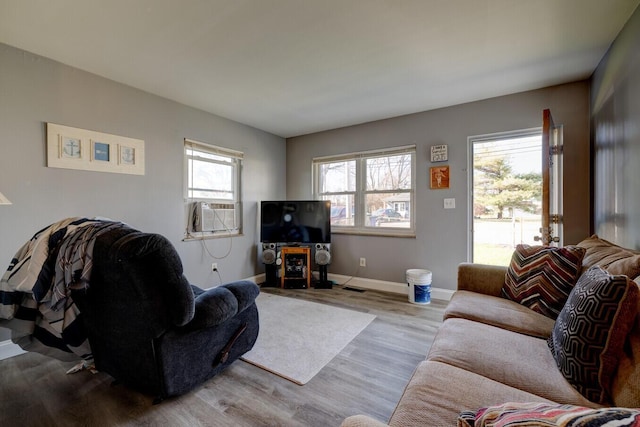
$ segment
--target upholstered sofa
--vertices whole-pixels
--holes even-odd
[[[580,261],[575,266],[568,265],[577,260],[555,259],[561,266],[558,273],[543,267],[538,272],[543,283],[552,274],[564,275],[571,266],[575,269],[575,285],[570,286],[569,292],[556,317],[540,314],[550,307],[536,307],[537,303],[530,303],[545,290],[525,291],[521,301],[514,301],[506,290],[510,280],[526,277],[526,269],[540,267],[541,260],[535,256],[528,268],[521,257],[516,260],[517,249],[510,267],[503,267],[464,263],[458,268],[458,288],[446,309],[443,322],[425,360],[418,365],[388,423],[392,426],[438,426],[473,425],[474,417],[493,411],[494,419],[523,411],[528,419],[558,414],[558,410],[590,412],[596,416],[605,412],[626,411],[636,415],[635,422],[640,423],[640,414],[628,408],[640,408],[640,309],[638,285],[640,272],[640,253],[619,247],[594,235],[574,247]],[[581,329],[580,322],[594,313],[603,314],[604,330],[596,333]],[[388,425],[364,415],[354,415],[342,422],[344,427]],[[613,300],[598,306],[599,292],[606,292],[614,287],[620,290]],[[581,358],[596,358],[593,366],[580,363]],[[465,425],[464,413],[473,420]],[[581,304],[586,304],[585,314],[580,312]],[[597,383],[581,386],[580,381]],[[594,280],[604,287],[592,286]],[[582,376],[580,370],[586,370],[586,377]],[[619,423],[614,425],[639,425]]]

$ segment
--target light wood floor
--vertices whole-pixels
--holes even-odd
[[[286,290],[266,288],[262,291],[376,314],[376,319],[306,385],[300,386],[239,360],[222,373],[186,395],[166,400],[158,405],[152,405],[152,397],[140,394],[123,386],[111,386],[112,379],[106,374],[80,373],[66,376],[65,371],[73,365],[33,353],[29,353],[0,361],[0,425],[5,426],[277,426],[338,426],[348,415],[367,414],[386,423],[417,364],[424,359],[441,321],[446,302],[434,300],[429,306],[410,304],[405,296],[367,290],[361,294],[335,285],[332,290]]]

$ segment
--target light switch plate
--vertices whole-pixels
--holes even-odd
[[[445,198],[444,201],[444,209],[454,209],[455,207],[455,198]]]

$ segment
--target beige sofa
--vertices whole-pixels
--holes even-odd
[[[466,263],[459,266],[457,291],[446,308],[443,324],[438,332],[425,360],[418,365],[388,423],[392,426],[456,426],[460,412],[510,402],[539,402],[568,404],[597,408],[603,406],[586,399],[568,382],[558,368],[547,342],[555,324],[554,320],[501,296],[507,268]],[[640,314],[636,314],[634,326],[628,336],[623,355],[613,381],[612,392],[613,402],[605,406],[640,407]],[[593,236],[584,245],[594,243],[596,250],[588,249],[584,259],[583,271],[596,261],[605,268],[613,263],[595,255],[595,251],[605,250],[611,252],[611,248],[624,249]],[[346,419],[341,426],[347,427],[387,425],[364,415],[356,415]],[[626,250],[627,261],[640,262],[640,253]]]

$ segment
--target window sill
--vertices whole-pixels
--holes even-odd
[[[243,232],[192,232],[183,237],[182,241],[186,242],[191,241],[197,241],[213,239],[221,238],[236,237],[243,236]]]
[[[351,229],[338,229],[335,227],[333,227],[331,232],[334,234],[357,235],[362,236],[389,237],[404,238],[416,238],[416,231],[408,230],[401,232],[397,230],[391,229],[361,230]]]

